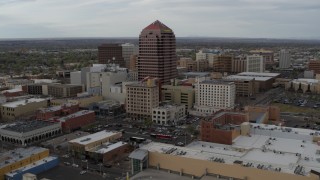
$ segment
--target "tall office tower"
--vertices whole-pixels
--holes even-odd
[[[246,67],[247,72],[264,72],[265,68],[265,64],[263,60],[263,57],[259,55],[248,55],[247,58],[247,69]]]
[[[149,76],[150,77],[159,78],[162,84],[170,84],[170,79],[174,79],[177,75],[177,66],[176,45],[174,32],[168,27],[159,21],[157,20],[142,30],[142,31],[139,37],[139,44],[138,69],[138,75],[139,81]]]
[[[280,49],[279,56],[279,68],[284,69],[289,68],[291,64],[291,58],[289,53],[290,52],[284,49],[282,49],[281,51]]]
[[[125,67],[125,62],[122,53],[122,46],[118,44],[103,44],[98,47],[98,59],[100,64],[108,64],[112,63],[113,64],[117,64],[121,67]]]
[[[247,61],[245,57],[239,56],[232,59],[232,68],[231,72],[234,73],[238,73],[245,72],[247,67]]]
[[[137,54],[137,49],[135,45],[134,44],[126,43],[121,45],[122,47],[122,55],[124,59],[125,63],[125,67],[129,69],[130,65],[130,56],[133,55]]]

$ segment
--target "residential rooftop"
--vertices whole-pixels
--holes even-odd
[[[246,167],[263,169],[264,170],[275,171],[305,176],[309,175],[310,171],[312,170],[320,172],[320,152],[319,145],[313,142],[311,131],[314,133],[316,131],[293,128],[289,128],[270,125],[251,124],[250,136],[239,136],[233,140],[233,145],[228,145],[197,141],[194,142],[185,147],[180,147],[168,144],[152,142],[141,147],[140,149],[149,151],[150,152],[155,152],[196,159],[218,163],[233,164],[239,164]]]
[[[42,152],[47,151],[47,149],[40,147],[29,147],[27,148],[18,148],[10,151],[6,151],[6,152],[0,154],[0,168],[2,168],[18,161],[20,161],[31,156]]]
[[[17,122],[11,125],[8,125],[1,129],[5,130],[20,133],[24,133],[33,131],[39,129],[59,123],[60,122],[48,121],[42,121],[35,120],[31,121]]]
[[[70,119],[74,119],[73,118],[82,116],[87,114],[94,113],[94,111],[86,110],[83,110],[79,111],[75,113],[71,114],[67,116],[62,117],[58,119],[57,120],[61,122],[65,122]]]
[[[105,138],[110,137],[119,133],[121,132],[113,131],[108,131],[104,130],[93,134],[92,134],[79,138],[69,141],[71,143],[75,143],[83,145],[86,145],[91,143],[94,142],[101,140]]]
[[[4,107],[15,108],[19,106],[23,106],[31,103],[34,103],[46,101],[46,99],[40,98],[32,98],[28,99],[25,99],[12,102],[8,102],[1,105]]]

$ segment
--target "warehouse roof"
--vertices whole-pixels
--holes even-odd
[[[64,122],[70,119],[81,116],[92,113],[94,113],[94,111],[86,110],[81,110],[83,111],[79,111],[75,113],[71,114],[67,116],[62,117],[58,119],[57,120],[61,122]]]
[[[4,107],[15,108],[19,106],[23,106],[31,103],[41,102],[46,101],[46,99],[40,98],[29,98],[31,99],[20,100],[12,102],[8,102],[1,105]]]
[[[2,129],[5,130],[20,133],[24,133],[34,131],[34,130],[42,128],[56,124],[60,123],[59,122],[47,121],[42,121],[34,120],[32,121],[16,122],[15,124],[6,126],[6,127]]]
[[[69,141],[71,143],[75,143],[83,145],[86,145],[91,143],[94,142],[104,139],[108,137],[110,137],[119,133],[121,132],[113,131],[108,131],[104,130],[93,134],[92,134],[79,138]]]

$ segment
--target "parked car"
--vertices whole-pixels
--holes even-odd
[[[80,175],[82,175],[86,173],[87,171],[84,170],[80,172]]]

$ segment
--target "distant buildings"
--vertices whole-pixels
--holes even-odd
[[[289,82],[285,83],[285,89],[288,91],[296,92],[301,93],[305,93],[320,94],[320,80],[316,79],[304,79],[300,78],[302,79],[295,79]]]
[[[234,82],[236,87],[236,96],[240,96],[247,97],[253,96],[259,91],[259,87],[256,87],[257,85],[256,81],[255,83],[255,78],[251,77],[245,77],[233,75],[225,77],[224,76],[223,80],[226,81]]]
[[[79,104],[73,103],[64,103],[66,104],[56,106],[52,106],[47,108],[40,108],[36,113],[36,119],[39,120],[47,120],[51,119],[55,117],[59,117],[64,116],[75,113],[75,112],[79,111]]]
[[[281,51],[280,49],[279,56],[279,68],[282,69],[286,69],[290,67],[291,65],[291,57],[288,50],[282,49]]]
[[[263,57],[259,55],[248,55],[247,57],[247,61],[246,65],[247,65],[246,71],[249,72],[256,72],[261,73],[265,71],[265,65],[263,59]]]
[[[29,115],[33,113],[38,109],[40,108],[47,107],[48,105],[48,101],[47,99],[35,98],[31,98],[29,99],[25,99],[12,102],[8,102],[1,105],[0,106],[0,110],[2,119],[5,120],[13,120],[24,115]]]
[[[184,118],[185,118],[186,114],[185,106],[183,105],[171,105],[167,104],[169,105],[160,106],[152,109],[152,119],[153,123],[161,125],[176,125],[176,123]]]
[[[273,51],[262,49],[258,49],[260,50],[251,50],[250,53],[253,54],[259,55],[263,57],[263,60],[267,67],[268,64],[269,65],[273,65],[274,63],[274,55]]]
[[[137,55],[138,53],[138,49],[134,44],[126,43],[121,45],[122,47],[122,57],[123,57],[125,62],[125,66],[123,66],[129,69],[130,65],[130,59],[132,55]]]
[[[139,37],[139,45],[138,68],[138,73],[139,81],[147,77],[159,78],[163,84],[170,84],[170,80],[175,78],[177,75],[177,69],[176,45],[175,36],[172,30],[161,22],[157,20],[142,30]]]
[[[213,61],[213,70],[214,72],[229,73],[232,71],[232,66],[233,56],[229,55],[215,55]]]
[[[119,67],[125,67],[125,61],[122,52],[122,46],[119,44],[103,44],[98,47],[98,58],[99,64],[117,64],[121,66]]]
[[[240,56],[238,57],[234,57],[231,63],[231,72],[236,73],[246,72],[247,70],[247,59],[244,57]]]
[[[128,84],[126,86],[127,95],[126,104],[126,110],[128,117],[137,120],[151,119],[152,111],[152,109],[158,107],[160,102],[159,97],[160,94],[159,89],[160,89],[158,79],[147,79],[147,81],[145,82],[134,83]]]
[[[230,109],[234,108],[235,104],[236,87],[234,82],[227,82],[220,80],[204,80],[206,81],[199,82],[196,84],[195,91],[195,108],[199,114],[204,115],[208,115],[213,114],[213,113],[222,109]]]

